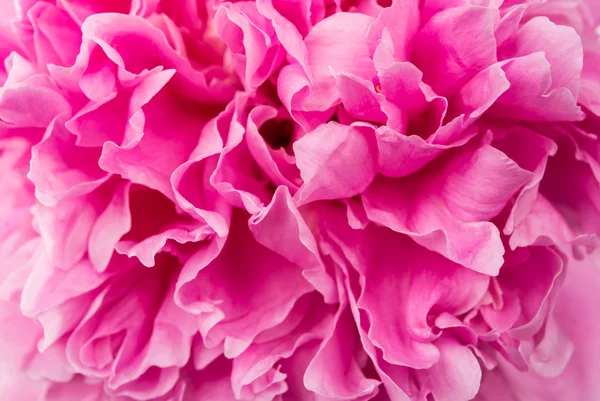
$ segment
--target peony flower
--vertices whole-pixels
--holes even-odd
[[[600,228],[600,63],[600,10],[593,0],[467,0],[247,1],[139,0],[133,1],[20,0],[0,6],[0,84],[0,352],[0,398],[21,401],[328,401],[508,401],[597,400],[600,392],[595,376],[600,328],[592,317],[600,283],[597,262]]]

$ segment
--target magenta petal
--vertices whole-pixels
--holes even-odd
[[[502,138],[495,142],[495,146],[511,157],[523,168],[530,171],[534,174],[531,182],[524,187],[517,198],[509,216],[504,231],[505,234],[510,234],[524,221],[528,221],[527,225],[531,224],[535,219],[536,214],[531,210],[540,202],[546,203],[544,200],[537,201],[539,186],[542,178],[545,172],[547,162],[549,157],[555,155],[557,150],[556,143],[534,132],[523,129],[516,129],[509,132]],[[525,233],[521,230],[520,234],[510,239],[511,247],[514,247],[514,243]],[[519,151],[525,142],[530,150],[526,155]],[[560,227],[560,224],[553,224],[547,228],[553,227]],[[543,230],[537,231],[538,235],[542,235]],[[553,230],[549,230],[545,232],[550,235]],[[535,228],[530,226],[530,230]],[[531,242],[535,242],[534,238]]]
[[[402,177],[414,173],[441,154],[448,147],[441,145],[434,145],[428,143],[420,137],[415,135],[406,136],[399,133],[386,127],[381,127],[375,131],[378,149],[378,155],[379,173],[388,177]]]
[[[551,210],[548,218],[557,221],[565,220],[570,230],[578,237],[592,235],[597,237],[600,233],[597,229],[597,222],[599,217],[600,205],[596,195],[599,190],[599,184],[591,164],[582,160],[578,160],[576,146],[569,137],[558,138],[559,149],[555,157],[549,159],[544,177],[540,184],[540,192],[551,204],[549,209],[553,209],[563,217],[555,218]],[[563,191],[558,188],[564,188],[567,184],[570,191]],[[565,230],[557,224],[556,231]],[[549,233],[540,233],[544,235]]]
[[[583,63],[583,51],[580,38],[572,28],[555,24],[545,17],[537,17],[527,22],[498,50],[502,53],[508,54],[512,57],[521,57],[538,52],[543,52],[546,59],[551,66],[551,84],[548,91],[563,87],[569,90],[574,98],[578,98],[579,88],[579,78],[581,74]]]
[[[362,197],[366,212],[370,220],[387,226],[398,232],[410,235],[420,244],[472,269],[492,275],[496,275],[502,263],[504,251],[497,228],[486,220],[494,217],[502,210],[508,201],[531,178],[531,173],[524,170],[502,153],[488,145],[484,145],[475,151],[462,153],[448,164],[444,163],[434,170],[427,169],[398,181],[386,178],[377,178]],[[428,188],[420,184],[425,181],[435,183],[435,187]],[[472,180],[481,184],[476,188],[471,185]],[[438,177],[429,176],[429,171],[435,171],[434,175]],[[473,203],[464,202],[468,197]],[[429,178],[422,180],[420,176]]]
[[[284,132],[288,129],[295,132],[296,128],[290,120],[284,120],[286,125],[281,124],[277,124],[279,114],[277,110],[269,106],[257,106],[249,113],[245,137],[249,150],[256,162],[269,177],[276,186],[285,185],[291,189],[296,190],[301,181],[299,172],[295,164],[295,159],[288,154],[285,145],[275,150],[261,134],[261,128],[269,127],[269,122],[275,122],[274,129],[284,131],[282,132],[273,132],[283,138],[286,135],[294,136],[294,132]],[[288,140],[282,138],[282,142]]]
[[[24,313],[30,316],[34,316],[62,304],[70,299],[91,291],[97,288],[107,280],[112,274],[106,273],[97,273],[87,259],[79,263],[66,271],[60,269],[54,266],[48,258],[43,255],[34,267],[32,272],[23,290],[23,294],[21,302],[21,307]]]
[[[221,37],[231,49],[234,60],[234,66],[243,80],[247,89],[251,90],[255,89],[265,82],[270,75],[278,68],[283,60],[284,54],[283,48],[276,38],[275,31],[271,23],[259,11],[256,5],[249,2],[241,2],[234,5],[226,4],[220,7],[215,16],[217,28]]]
[[[152,370],[163,369],[160,376],[167,375],[177,380],[178,376],[178,368],[182,367],[189,361],[192,341],[194,335],[197,331],[197,319],[176,306],[173,299],[173,295],[175,288],[175,283],[171,282],[165,296],[164,300],[153,321],[153,326],[152,334],[145,347],[132,359],[122,366],[116,365],[117,375],[108,382],[110,387],[122,393],[136,394],[139,398],[143,394],[151,391],[153,395],[157,392],[165,392],[159,388],[160,382],[153,382],[158,379]],[[134,382],[141,379],[145,381],[144,386],[139,385]],[[174,384],[165,384],[165,389],[170,389]],[[144,379],[145,375],[153,374],[152,378]],[[169,369],[175,373],[168,373]]]
[[[33,147],[32,152],[31,169],[28,176],[36,186],[36,197],[45,205],[52,206],[65,197],[85,195],[99,186],[108,178],[108,174],[100,169],[97,164],[100,153],[98,149],[88,148],[75,150],[76,142],[76,137],[65,129],[63,118],[59,117],[50,123],[42,141]]]
[[[82,2],[75,0],[58,0],[58,2],[74,19],[80,23],[84,21],[89,16],[93,14],[107,12],[112,12],[129,13],[131,5],[131,0],[122,1],[112,0],[107,1],[101,0],[94,0],[87,2]]]
[[[36,205],[33,210],[37,227],[51,261],[60,269],[67,270],[78,262],[88,250],[89,238],[98,217],[103,211],[106,204],[101,189],[83,199],[71,199],[65,200],[53,207],[49,207],[41,205]],[[108,252],[109,258],[112,253],[111,248]]]
[[[552,85],[551,66],[543,52],[536,52],[507,61],[503,68],[511,86],[505,93],[500,96],[490,111],[494,115],[501,117],[521,119],[527,121],[581,121],[584,116],[571,91],[564,87],[550,89]]]
[[[439,255],[420,246],[406,236],[391,233],[382,228],[372,228],[359,233],[349,230],[336,234],[347,258],[364,276],[364,290],[358,301],[358,307],[366,311],[370,317],[371,325],[368,336],[372,343],[383,351],[383,359],[389,363],[421,369],[431,367],[439,359],[439,351],[432,342],[436,337],[427,320],[430,311],[434,310],[438,313],[445,311],[454,314],[461,314],[473,307],[481,298],[487,289],[489,278],[484,275],[471,271],[453,263]],[[402,314],[385,307],[391,298],[402,311]],[[398,260],[390,256],[382,257],[384,249],[396,249]],[[397,270],[395,266],[403,266]]]
[[[131,225],[128,196],[129,184],[122,184],[115,189],[113,197],[104,211],[98,216],[90,233],[88,248],[89,259],[98,271],[104,271],[108,265],[112,255],[113,251],[121,237],[131,229]]]
[[[99,45],[108,58],[115,64],[123,69],[119,74],[120,78],[140,74],[145,70],[150,71],[160,66],[162,70],[174,69],[178,72],[173,83],[176,88],[186,93],[193,99],[204,98],[205,103],[219,104],[223,105],[231,98],[235,90],[233,85],[219,78],[223,75],[217,73],[213,82],[208,82],[211,76],[208,72],[198,70],[193,68],[189,60],[180,55],[172,48],[163,32],[142,18],[127,15],[112,13],[96,14],[86,19],[82,26],[83,40]],[[105,73],[95,78],[101,79],[106,77]]]
[[[352,316],[347,308],[343,308],[338,313],[335,320],[335,325],[308,366],[304,376],[304,384],[307,389],[323,397],[345,400],[369,400],[377,391],[379,382],[364,376],[361,371],[355,356],[357,339],[352,326]]]
[[[564,261],[556,251],[544,248],[533,248],[530,252],[529,258],[524,263],[509,267],[499,278],[500,285],[507,291],[514,291],[520,299],[521,308],[524,319],[521,325],[514,328],[509,332],[513,337],[524,338],[540,330],[545,322],[546,310],[553,308],[558,292],[559,287],[565,276]],[[530,280],[522,281],[521,277],[529,277]],[[519,270],[518,279],[514,274]],[[527,287],[528,291],[522,291],[523,287]],[[540,264],[546,267],[540,270]]]
[[[325,266],[320,256],[315,238],[305,220],[296,207],[287,188],[282,186],[278,188],[274,195],[272,203],[250,220],[249,227],[258,242],[292,262],[303,268],[303,277],[317,289],[328,303],[334,303],[338,295],[332,278],[325,270]],[[284,238],[288,246],[282,249],[279,245]]]
[[[387,100],[400,109],[397,118],[391,118],[386,122],[389,127],[403,133],[422,136],[426,138],[439,128],[445,115],[448,104],[447,100],[434,94],[430,87],[422,81],[423,74],[416,66],[408,62],[399,63],[395,62],[379,70],[378,75],[381,87],[381,91]],[[421,115],[425,115],[426,122],[421,126],[410,126],[409,121],[417,118]]]
[[[14,127],[35,127],[46,128],[56,116],[63,112],[70,112],[70,106],[57,90],[54,83],[48,76],[38,75],[27,77],[28,68],[19,57],[15,55],[12,60],[13,66],[9,73],[8,81],[4,87],[0,103],[0,120],[4,123]]]
[[[195,372],[191,375],[190,385],[185,390],[185,400],[210,401],[214,400],[229,401],[238,401],[234,395],[231,384],[231,366],[232,362],[224,357],[220,357],[210,364],[207,369]]]
[[[348,198],[358,194],[365,190],[375,176],[375,167],[372,146],[369,137],[370,127],[360,126],[346,126],[333,122],[322,126],[306,135],[293,145],[298,167],[304,183],[295,196],[300,204],[322,199]]]
[[[256,242],[248,228],[243,216],[237,214],[232,222],[232,231],[220,255],[197,273],[196,277],[185,284],[179,283],[178,297],[180,302],[186,309],[200,314],[200,329],[207,347],[212,348],[225,340],[225,355],[236,356],[246,349],[257,335],[281,322],[286,317],[298,298],[310,290],[310,285],[302,277],[302,268]],[[197,265],[196,257],[201,258],[202,251],[188,262],[191,269]],[[273,270],[273,266],[277,266],[277,270]]]
[[[413,51],[413,57],[417,66],[423,71],[424,79],[436,92],[442,95],[451,95],[466,82],[480,71],[496,62],[496,43],[494,35],[494,24],[498,17],[492,8],[469,6],[450,8],[435,15],[416,36]]]
[[[363,80],[357,77],[344,74],[340,74],[336,76],[336,82],[342,103],[347,112],[352,116],[360,120],[372,122],[378,124],[382,124],[389,120],[401,120],[400,111],[392,105],[387,103],[383,95],[375,92],[373,85],[370,81]]]
[[[40,401],[597,401],[598,327],[594,319],[596,268],[600,261],[600,8],[595,0],[5,0],[0,6],[0,159],[0,400]]]
[[[413,0],[407,1],[398,1],[392,2],[391,6],[384,9],[380,12],[377,18],[370,27],[367,38],[372,48],[372,55],[374,52],[374,45],[380,38],[385,30],[389,33],[393,49],[393,54],[398,61],[406,61],[410,52],[410,45],[414,36],[417,31],[420,20],[418,6],[418,2]]]
[[[132,185],[127,195],[130,212],[121,217],[129,219],[126,223],[131,228],[119,240],[114,249],[119,253],[139,259],[142,264],[149,267],[154,266],[157,258],[161,252],[166,251],[175,256],[182,256],[182,251],[178,250],[177,244],[186,244],[192,242],[200,242],[214,233],[203,221],[198,221],[185,214],[179,213],[175,204],[159,192],[137,185]]]
[[[440,359],[432,368],[427,371],[427,378],[425,380],[436,401],[470,400],[478,393],[482,372],[478,361],[471,350],[454,339],[442,337],[436,341],[436,345],[440,351]]]
[[[337,13],[316,25],[310,32],[305,39],[308,55],[308,65],[312,73],[311,81],[312,85],[308,97],[301,106],[302,110],[324,111],[338,102],[339,96],[335,88],[335,81],[332,71],[349,73],[363,79],[371,79],[375,74],[373,64],[369,56],[369,51],[366,44],[365,35],[373,18],[364,15],[355,13]]]
[[[436,132],[434,140],[435,143],[446,143],[459,140],[465,136],[464,132],[481,117],[482,117],[487,110],[494,105],[498,98],[510,88],[510,84],[499,62],[483,70],[476,75],[460,89],[452,100],[451,106],[448,117],[456,117],[451,121]]]
[[[559,297],[557,303],[557,319],[560,327],[568,333],[569,337],[582,347],[575,347],[575,353],[563,374],[558,377],[543,377],[534,372],[525,374],[504,363],[502,373],[505,378],[505,386],[510,385],[514,393],[535,401],[558,400],[571,397],[585,397],[589,394],[595,394],[599,391],[598,384],[592,375],[597,343],[594,339],[598,328],[596,320],[585,318],[598,293],[598,270],[586,262],[574,262],[568,272],[564,288]],[[572,308],[578,308],[582,314],[572,314]],[[482,386],[487,386],[488,382],[484,381]]]
[[[220,134],[225,140],[224,148],[220,153],[216,167],[210,178],[210,184],[230,203],[234,206],[245,209],[252,214],[256,213],[268,202],[269,196],[268,180],[263,179],[265,173],[260,170],[249,149],[244,137],[248,113],[247,106],[248,99],[246,95],[240,95],[235,98],[217,118],[222,119],[223,123],[216,124]]]
[[[199,220],[203,220],[220,236],[225,236],[228,230],[231,212],[231,207],[210,184],[210,179],[216,168],[218,155],[223,148],[223,139],[219,130],[219,122],[228,118],[227,113],[223,113],[208,122],[204,127],[195,148],[190,155],[190,159],[176,168],[171,177],[171,181],[177,205],[185,211]],[[198,182],[204,183],[201,191],[197,187]],[[232,102],[225,110],[230,110],[235,106]]]
[[[252,394],[262,376],[273,374],[277,362],[294,354],[297,348],[316,339],[320,340],[324,338],[332,323],[333,317],[332,308],[323,308],[321,297],[314,295],[308,295],[299,300],[284,322],[257,338],[255,343],[234,360],[232,374],[232,381],[237,398],[252,398]]]
[[[44,68],[48,64],[53,64],[61,66],[71,66],[74,62],[80,47],[81,40],[78,26],[64,11],[50,3],[44,2],[37,2],[28,10],[27,14],[33,32],[32,43],[38,64]],[[27,36],[26,29],[23,30],[21,41]]]

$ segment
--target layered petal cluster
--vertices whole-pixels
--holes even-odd
[[[600,8],[594,0],[265,0],[226,2],[219,0],[17,0],[0,5],[0,278],[0,399],[20,401],[525,401],[600,400],[600,388],[596,377],[600,327],[593,317],[600,292],[600,139]]]

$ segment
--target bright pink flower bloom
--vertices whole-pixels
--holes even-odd
[[[598,250],[600,231],[600,8],[594,0],[302,0],[210,1],[180,0],[17,0],[0,6],[0,219],[0,399],[20,401],[369,401],[563,401],[600,399],[600,388],[595,377],[600,328],[593,316],[599,294]]]

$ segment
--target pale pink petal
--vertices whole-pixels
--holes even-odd
[[[192,358],[194,367],[198,370],[202,370],[204,369],[218,358],[223,355],[223,343],[217,346],[212,348],[207,348],[204,344],[201,336],[198,332],[193,339],[191,353],[192,351]]]
[[[512,249],[535,244],[538,245],[546,245],[563,244],[568,243],[574,239],[575,235],[562,214],[542,195],[538,194],[534,201],[528,208],[527,214],[520,223],[513,231],[509,241],[509,243]]]
[[[89,375],[108,379],[108,384],[118,379],[121,372],[133,363],[151,338],[152,328],[151,324],[159,313],[165,297],[168,293],[169,282],[174,279],[173,275],[177,272],[177,260],[165,254],[160,260],[155,268],[150,270],[135,264],[127,269],[127,265],[120,265],[121,269],[126,269],[96,296],[86,314],[69,337],[66,350],[67,358],[77,371]],[[158,368],[150,369],[128,388],[123,389],[124,394],[128,391],[144,391],[156,396],[165,395],[176,383],[179,371],[172,366],[166,366],[165,369]],[[151,385],[144,385],[144,380],[149,378]]]

